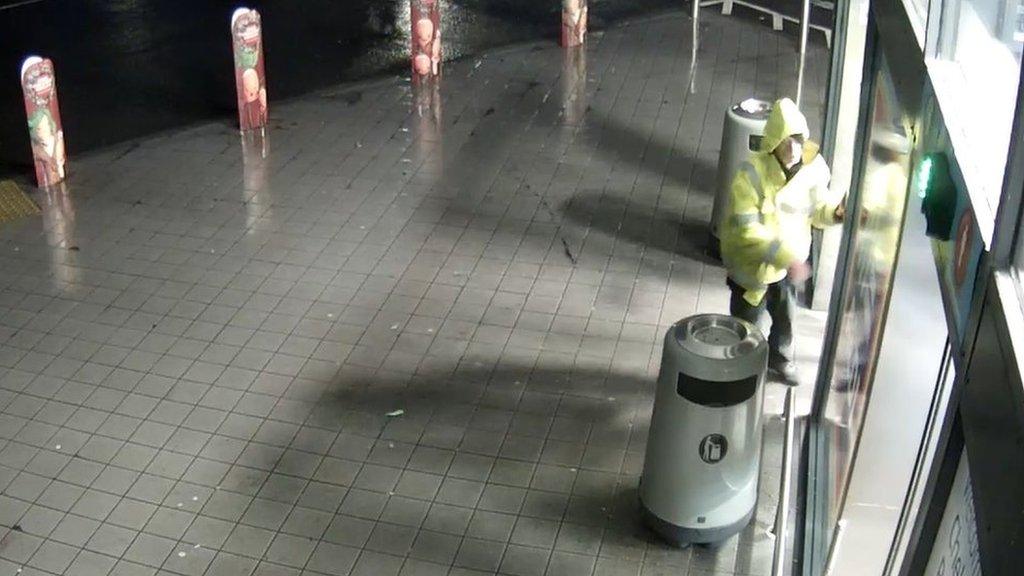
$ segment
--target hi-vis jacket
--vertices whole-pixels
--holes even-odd
[[[759,305],[769,284],[782,280],[792,262],[806,260],[810,252],[812,226],[821,228],[835,223],[835,211],[841,199],[829,191],[830,171],[815,144],[806,140],[809,134],[806,120],[791,100],[783,99],[775,103],[766,124],[760,147],[738,171],[733,180],[729,202],[722,222],[721,245],[722,258],[730,278],[745,289],[744,299],[752,305]],[[784,170],[772,152],[787,137],[800,134],[805,138],[801,169],[788,181]]]

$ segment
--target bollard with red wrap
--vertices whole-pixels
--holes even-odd
[[[414,81],[418,82],[426,79],[438,77],[440,73],[441,57],[441,44],[439,0],[411,0],[410,4],[411,20],[411,59]]]
[[[231,23],[240,127],[241,132],[264,129],[267,121],[267,97],[262,40],[261,16],[255,9],[239,8],[232,14]]]
[[[572,47],[584,44],[586,34],[588,10],[587,0],[562,0],[562,16],[560,44],[564,47]]]
[[[54,69],[51,60],[32,55],[24,61],[21,70],[21,79],[37,184],[41,189],[62,182],[66,175],[66,165],[65,146],[56,88]]]

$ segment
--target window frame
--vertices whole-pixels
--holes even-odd
[[[1007,161],[1007,167],[1004,174],[999,211],[996,218],[995,233],[991,252],[991,263],[996,277],[1003,277],[1014,285],[1018,306],[1002,306],[1008,314],[1020,313],[1020,318],[1008,319],[1018,326],[1024,326],[1024,88],[1024,66],[1022,66],[1018,84],[1018,91]],[[1011,293],[1004,289],[999,292],[1004,298]]]

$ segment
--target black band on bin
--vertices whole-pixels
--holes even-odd
[[[677,393],[682,397],[696,404],[709,407],[727,407],[739,404],[753,397],[757,390],[758,374],[749,377],[733,381],[711,381],[698,378],[679,372],[677,383]]]

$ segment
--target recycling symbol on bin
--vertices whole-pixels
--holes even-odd
[[[709,464],[714,464],[720,462],[726,455],[728,448],[728,442],[725,436],[718,434],[711,434],[704,437],[701,442],[699,448],[700,457],[705,462]]]

